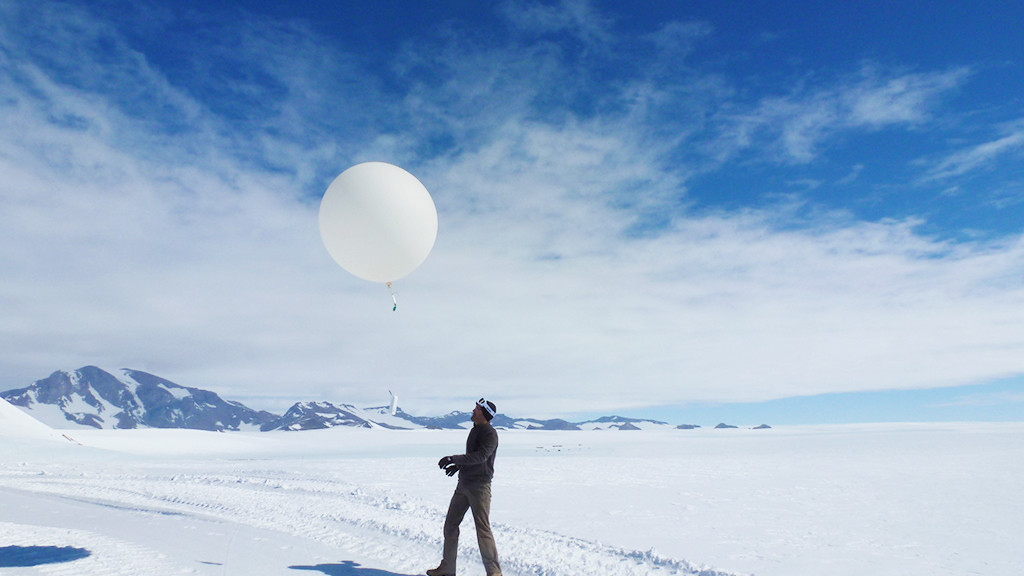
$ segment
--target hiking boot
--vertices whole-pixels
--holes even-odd
[[[446,572],[441,569],[441,566],[433,569],[429,569],[425,572],[427,576],[455,576],[454,572]]]

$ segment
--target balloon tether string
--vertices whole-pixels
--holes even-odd
[[[386,284],[393,301],[393,311],[397,311],[397,298],[395,292],[393,291],[391,282],[387,282]]]

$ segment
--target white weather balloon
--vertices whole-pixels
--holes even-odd
[[[402,168],[383,162],[366,162],[348,168],[330,184],[321,202],[319,214],[319,227],[324,244],[333,259],[344,269],[356,276],[369,281],[390,283],[410,273],[423,262],[433,247],[437,231],[437,212],[431,196],[419,180]]]

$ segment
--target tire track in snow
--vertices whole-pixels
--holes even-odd
[[[177,473],[132,474],[51,470],[42,475],[8,475],[5,481],[21,489],[48,493],[159,513],[199,514],[301,537],[342,550],[359,558],[373,558],[395,570],[419,573],[439,558],[442,542],[440,534],[445,511],[437,506],[401,496],[392,491],[355,485],[347,482],[277,470],[253,470],[235,474]],[[730,574],[659,555],[655,552],[629,550],[530,528],[493,524],[505,576],[575,576],[579,574],[726,576]],[[464,529],[459,551],[464,566],[473,566],[480,561],[472,526]]]

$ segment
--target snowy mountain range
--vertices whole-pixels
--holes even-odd
[[[304,430],[330,428],[338,426],[392,429],[457,429],[471,427],[469,412],[454,412],[438,417],[420,417],[407,414],[398,407],[393,415],[389,406],[365,408],[327,402],[298,402],[282,415],[251,409],[240,403],[223,399],[211,391],[183,386],[138,370],[124,369],[111,373],[94,366],[87,366],[71,372],[59,371],[24,388],[0,392],[0,397],[56,430],[84,427],[107,429],[157,428],[184,428],[219,431],[236,430]],[[623,430],[694,428],[694,424],[675,426],[660,421],[612,416],[581,422],[571,422],[560,419],[513,418],[499,413],[492,422],[494,426],[507,429],[582,430],[602,429]]]
[[[25,388],[10,390],[0,394],[4,399],[53,428],[75,428],[82,426],[104,429],[165,428],[183,428],[220,431],[260,427],[276,418],[272,413],[253,410],[237,402],[226,401],[211,391],[183,386],[138,370],[122,369],[115,375],[94,366],[87,366],[71,372],[57,371]]]

